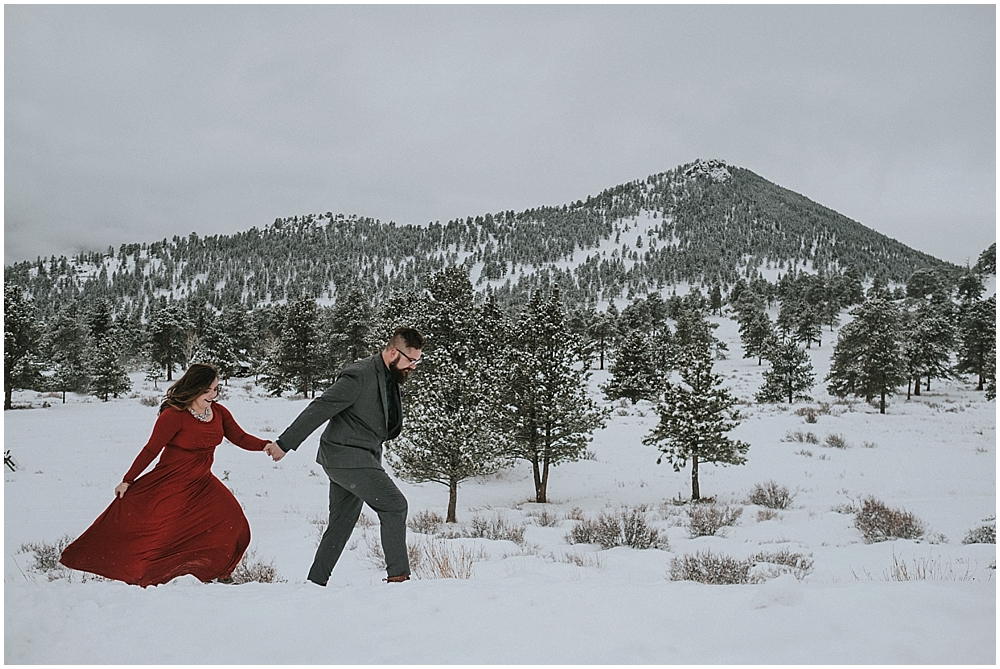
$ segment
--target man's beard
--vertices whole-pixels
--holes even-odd
[[[397,367],[396,361],[392,361],[389,366],[388,369],[395,381],[399,384],[404,384],[411,370],[409,369],[401,369]]]

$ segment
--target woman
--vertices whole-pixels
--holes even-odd
[[[145,587],[165,583],[181,575],[191,574],[205,582],[215,579],[227,583],[249,544],[251,530],[239,504],[230,491],[210,472],[215,449],[224,437],[245,450],[262,451],[268,442],[247,434],[236,423],[229,411],[215,401],[218,393],[218,372],[211,364],[193,364],[167,392],[149,440],[115,490],[116,498],[90,528],[63,551],[60,561],[64,566]],[[139,476],[160,453],[159,462],[149,473]]]

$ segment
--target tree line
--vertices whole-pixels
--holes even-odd
[[[768,364],[756,401],[780,403],[807,400],[815,379],[805,348],[822,345],[824,329],[832,332],[846,308],[852,320],[840,328],[826,382],[831,395],[876,400],[884,413],[887,398],[907,386],[907,395],[928,389],[932,380],[971,373],[990,399],[995,397],[995,296],[983,299],[983,277],[995,272],[995,245],[955,281],[948,271],[918,270],[893,291],[877,280],[865,292],[859,274],[817,275],[791,271],[776,282],[739,280],[725,296],[718,285],[664,298],[658,292],[633,298],[620,312],[613,301],[603,313],[591,307],[567,307],[558,287],[534,292],[521,309],[505,309],[493,294],[475,292],[466,267],[450,266],[434,272],[422,284],[375,303],[359,287],[325,308],[307,294],[252,310],[191,308],[191,303],[158,299],[149,319],[137,331],[104,300],[70,303],[44,321],[20,286],[5,282],[5,408],[11,408],[11,390],[21,388],[65,392],[89,392],[105,400],[130,390],[128,371],[145,370],[147,380],[171,382],[174,372],[197,360],[215,363],[223,378],[254,376],[273,395],[292,392],[308,398],[332,383],[345,364],[378,351],[394,327],[403,323],[422,330],[427,338],[423,367],[406,386],[407,431],[386,452],[397,473],[410,480],[439,482],[449,490],[449,518],[454,520],[459,483],[470,478],[490,474],[520,459],[531,464],[536,501],[547,501],[551,468],[585,456],[592,433],[605,424],[609,409],[586,394],[592,368],[609,366],[609,380],[600,387],[605,400],[653,401],[660,422],[643,440],[678,470],[691,464],[692,498],[699,498],[698,464],[741,464],[750,446],[727,436],[739,422],[738,403],[712,365],[727,352],[708,316],[728,313],[738,322],[745,356]],[[777,304],[779,315],[773,324],[767,311]]]

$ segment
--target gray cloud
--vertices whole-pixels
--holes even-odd
[[[957,262],[972,259],[995,239],[995,6],[450,6],[154,6],[7,5],[5,18],[5,262],[198,232],[211,235],[264,226],[280,215],[332,211],[417,223],[570,201],[699,158],[721,157],[928,253]]]

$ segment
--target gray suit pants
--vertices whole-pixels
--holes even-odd
[[[407,501],[385,471],[379,468],[324,468],[330,480],[329,506],[330,510],[329,524],[322,537],[308,576],[308,580],[324,586],[351,535],[360,515],[363,503],[367,504],[379,515],[381,539],[389,577],[410,572],[405,538],[407,510]]]

